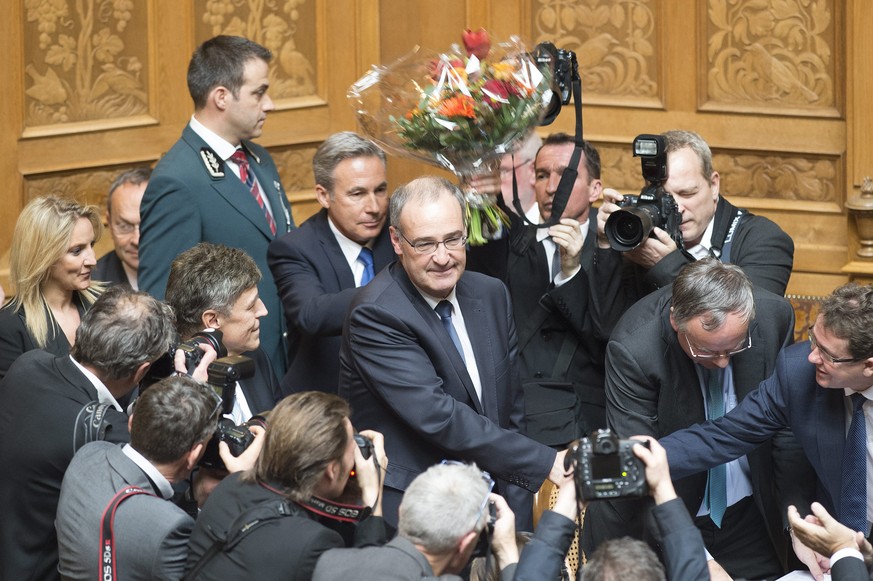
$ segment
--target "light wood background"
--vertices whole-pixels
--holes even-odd
[[[495,37],[521,36],[531,47],[544,39],[577,52],[582,75],[585,135],[602,150],[605,184],[627,192],[638,192],[643,180],[629,147],[634,135],[681,128],[699,131],[712,147],[725,194],[734,203],[775,220],[795,239],[796,255],[789,293],[821,296],[847,280],[873,281],[873,263],[855,258],[858,245],[854,216],[846,210],[846,200],[859,194],[862,177],[873,174],[873,79],[873,3],[863,0],[575,0],[11,0],[0,23],[0,48],[4,54],[0,144],[0,282],[7,286],[9,245],[16,217],[27,200],[44,193],[61,192],[101,205],[112,176],[133,165],[153,165],[178,138],[192,111],[184,77],[190,54],[200,42],[218,33],[244,34],[274,51],[271,95],[277,103],[260,140],[276,159],[298,223],[316,210],[310,164],[315,147],[332,132],[357,128],[345,95],[347,88],[374,63],[389,63],[417,45],[440,50],[459,40],[462,28],[486,27]],[[391,158],[388,173],[392,187],[434,168]],[[566,109],[554,124],[539,131],[573,130],[572,109]],[[101,243],[101,250],[109,249],[108,235]]]

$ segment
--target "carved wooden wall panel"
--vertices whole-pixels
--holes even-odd
[[[141,116],[149,111],[149,2],[128,0],[26,0],[25,5],[24,41],[25,82],[25,126],[29,128],[53,126],[55,131],[63,131],[58,125]]]
[[[702,27],[706,40],[706,52],[702,62],[701,80],[705,79],[706,92],[703,96],[703,107],[707,109],[734,110],[738,107],[773,114],[811,115],[836,114],[841,107],[837,100],[840,78],[836,64],[840,59],[842,48],[836,42],[841,16],[842,3],[835,0],[810,2],[806,0],[749,0],[742,2],[710,0],[706,11],[700,11],[705,21]]]
[[[243,36],[261,44],[273,52],[274,58],[270,65],[270,96],[281,107],[283,101],[291,98],[317,96],[324,97],[318,90],[318,65],[317,36],[311,32],[323,29],[324,22],[318,22],[318,5],[324,0],[195,0],[196,25],[195,34],[198,43],[220,34]]]
[[[659,72],[663,66],[659,20],[660,0],[591,0],[583,2],[562,0],[541,0],[533,4],[533,43],[551,41],[558,47],[576,52],[586,98],[593,103],[630,97],[639,102],[660,103]]]

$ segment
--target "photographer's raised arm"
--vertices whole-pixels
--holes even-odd
[[[388,465],[388,460],[384,447],[384,439],[381,433],[371,430],[364,430],[359,433],[370,440],[373,446],[373,458],[364,458],[360,449],[356,446],[355,451],[355,466],[358,482],[361,488],[363,504],[372,508],[374,516],[382,516],[382,490]]]

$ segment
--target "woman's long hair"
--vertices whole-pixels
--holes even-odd
[[[10,306],[16,312],[23,309],[28,330],[40,348],[44,348],[49,340],[49,329],[54,326],[54,317],[45,300],[42,290],[50,275],[51,267],[67,252],[74,227],[80,218],[87,218],[93,227],[96,242],[101,237],[103,228],[98,208],[94,206],[84,206],[70,199],[53,196],[45,196],[33,200],[27,204],[18,217],[13,235],[10,256],[10,277],[15,295]],[[88,289],[78,292],[83,305],[91,305],[103,290],[103,284],[92,281]]]

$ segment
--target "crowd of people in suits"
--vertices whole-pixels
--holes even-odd
[[[218,36],[198,46],[189,64],[187,80],[195,111],[180,138],[155,167],[124,171],[109,188],[105,218],[115,249],[98,260],[93,250],[104,226],[98,209],[53,195],[32,200],[18,217],[10,254],[11,299],[0,310],[0,461],[9,468],[0,478],[0,579],[338,579],[467,578],[470,559],[484,545],[499,579],[563,579],[565,555],[577,531],[587,579],[776,579],[796,567],[841,580],[870,579],[873,464],[873,388],[873,288],[848,283],[824,300],[807,342],[794,344],[794,311],[784,296],[793,264],[794,242],[776,224],[726,201],[708,144],[693,131],[664,132],[668,175],[662,186],[681,212],[681,240],[657,227],[632,251],[615,250],[606,234],[608,218],[623,210],[621,193],[603,186],[598,149],[563,133],[532,137],[502,160],[500,174],[475,178],[470,185],[491,196],[509,218],[493,241],[468,247],[464,191],[449,180],[425,175],[389,190],[386,155],[376,144],[350,131],[332,134],[312,158],[318,212],[296,228],[275,162],[255,142],[273,105],[268,94],[270,51],[244,37]],[[567,455],[567,445],[601,427],[648,444],[633,446],[651,489],[647,498],[602,500],[581,499]],[[533,496],[548,480],[558,487],[557,499],[520,553],[515,531],[534,531]],[[221,362],[250,370],[217,388],[210,372]],[[570,189],[558,188],[573,158],[579,160]],[[217,350],[196,340],[204,328],[221,340]],[[226,433],[241,433],[246,445],[232,451]]]

